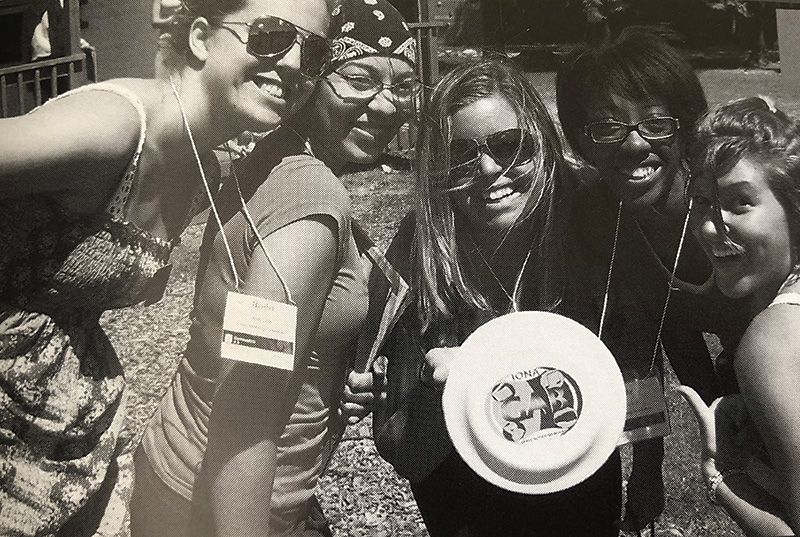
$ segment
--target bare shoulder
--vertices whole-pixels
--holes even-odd
[[[773,379],[784,376],[796,378],[792,372],[800,372],[800,360],[797,359],[800,354],[800,306],[792,304],[778,304],[767,308],[755,317],[746,331],[736,352],[736,365],[737,375],[743,374],[749,377],[764,375]],[[775,375],[775,371],[781,371],[782,375]]]
[[[141,120],[137,109],[126,96],[110,91],[81,91],[56,100],[41,107],[21,120],[30,125],[31,135],[41,137],[48,136],[52,142],[59,142],[57,136],[72,133],[64,142],[71,142],[76,145],[92,141],[81,149],[100,156],[118,153],[126,153],[138,143]],[[122,83],[116,85],[125,87]]]
[[[0,180],[9,187],[6,192],[22,195],[38,191],[73,189],[81,190],[99,186],[86,184],[86,180],[94,180],[108,176],[109,180],[117,180],[120,170],[124,168],[135,151],[140,138],[141,120],[139,112],[128,97],[111,91],[80,91],[52,101],[24,116],[0,120]],[[111,83],[125,87],[137,96],[148,93],[146,85],[139,84],[136,88],[128,87],[124,80]]]

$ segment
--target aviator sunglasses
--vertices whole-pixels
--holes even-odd
[[[335,80],[331,75],[324,78],[335,94],[342,100],[360,102],[369,101],[386,89],[391,93],[393,103],[402,106],[409,106],[423,85],[415,78],[410,78],[391,84],[387,84],[374,79],[366,75],[341,73],[335,70],[331,74],[336,76]]]
[[[288,53],[296,42],[301,45],[301,73],[309,77],[318,77],[322,72],[329,58],[330,51],[329,44],[327,39],[297,26],[292,23],[275,16],[262,16],[255,19],[252,23],[233,21],[223,21],[216,24],[235,35],[240,42],[246,45],[248,53],[256,57],[273,59],[282,57]],[[248,35],[246,40],[226,25],[243,25],[248,27]]]
[[[483,141],[472,139],[455,139],[450,144],[451,172],[462,175],[467,172],[476,165],[482,153],[486,153],[499,165],[508,168],[518,166],[529,163],[533,159],[535,148],[535,143],[532,135],[520,128],[514,128],[493,133]]]

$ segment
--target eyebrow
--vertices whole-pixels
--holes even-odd
[[[651,105],[649,106],[645,105],[643,109],[644,113],[644,119],[647,119],[647,116],[669,116],[671,115],[666,106],[660,105]],[[609,119],[614,119],[614,114],[624,109],[614,106],[610,106],[596,109],[596,116],[601,116],[601,118],[593,121],[601,121]]]
[[[733,189],[740,189],[742,188],[747,189],[753,189],[752,181],[743,180],[739,180],[733,183],[729,183],[721,184],[718,180],[716,181],[718,189],[722,189],[726,190]]]
[[[338,70],[344,70],[344,74],[350,75],[352,73],[347,72],[347,68],[358,69],[368,74],[377,79],[383,69],[371,65],[367,65],[356,63],[348,63],[339,67]],[[396,79],[405,80],[411,79],[415,76],[413,71],[406,73],[406,75],[398,74],[399,72],[394,69],[389,69],[390,73],[390,79],[392,80]]]

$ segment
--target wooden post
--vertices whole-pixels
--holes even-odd
[[[438,50],[435,33],[429,28],[421,27],[418,33],[419,45],[421,54],[422,76],[422,82],[427,86],[432,86],[438,79]],[[434,0],[417,0],[419,22],[423,25],[430,23],[430,7],[429,3]]]
[[[780,8],[776,10],[777,29],[779,45],[781,82],[785,89],[794,94],[800,94],[800,9],[784,9]]]
[[[777,31],[778,37],[780,61],[780,71],[781,85],[789,92],[796,95],[800,93],[800,0],[781,0],[777,2],[773,0],[753,0],[763,2],[776,3],[780,6],[776,10]]]

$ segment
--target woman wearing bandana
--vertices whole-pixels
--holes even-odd
[[[344,428],[339,411],[346,375],[368,308],[367,283],[374,265],[382,259],[352,220],[350,195],[337,176],[346,165],[373,163],[411,113],[419,85],[415,77],[415,43],[401,15],[385,0],[346,0],[333,12],[332,58],[306,106],[291,120],[259,142],[251,155],[237,164],[217,200],[221,223],[210,220],[203,240],[189,343],[175,377],[147,429],[137,456],[137,480],[132,507],[132,529],[134,536],[181,535],[331,535],[324,523],[316,530],[309,516],[315,508],[314,489]],[[267,317],[275,324],[297,322],[284,336],[244,335],[231,328],[236,318],[259,316],[253,303],[280,312]],[[259,346],[282,358],[268,365],[245,361]]]

